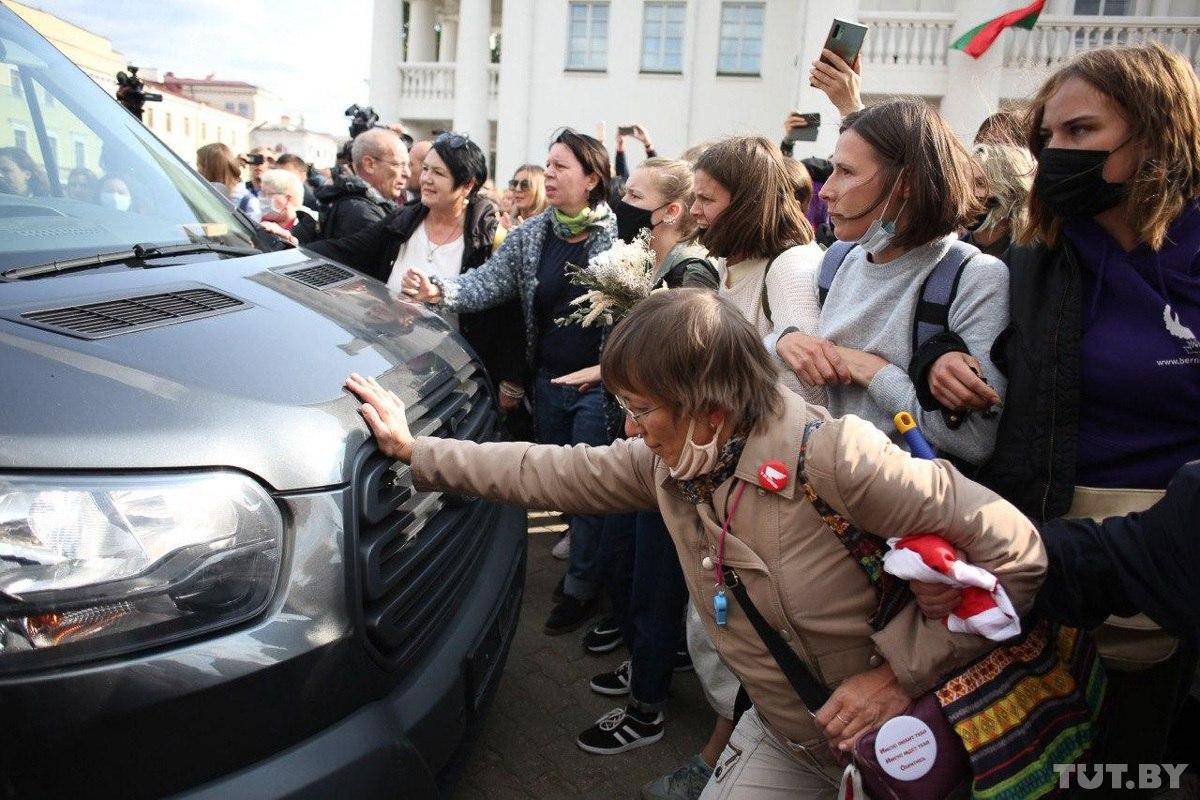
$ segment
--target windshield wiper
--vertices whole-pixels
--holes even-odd
[[[130,249],[50,262],[45,264],[10,269],[0,274],[4,279],[17,280],[98,267],[130,260],[145,260],[151,258],[207,252],[242,256],[259,254],[264,251],[249,247],[200,242],[169,245],[135,244]]]

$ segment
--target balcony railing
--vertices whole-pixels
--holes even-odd
[[[1105,46],[1156,41],[1183,54],[1195,67],[1200,68],[1200,20],[1195,18],[1103,17],[1088,17],[1082,16],[1062,17],[1042,16],[1033,30],[1013,29],[1005,34],[1004,66],[1015,68],[1049,68],[1064,61],[1079,52]]]
[[[447,120],[452,118],[456,84],[456,64],[441,62],[406,62],[398,65],[400,77],[400,99],[402,114],[411,119],[428,119]],[[480,76],[480,80],[487,80],[489,112],[489,118],[494,118],[499,84],[499,64],[488,64],[486,74]]]
[[[947,54],[957,16],[952,13],[904,12],[863,12],[858,15],[861,22],[870,28],[863,47],[864,66],[880,65],[943,66],[947,63]]]
[[[1042,16],[1032,31],[1016,28],[1002,34],[1001,43],[1004,49],[1003,67],[1022,69],[1053,67],[1080,51],[1117,44],[1134,44],[1154,40],[1180,52],[1200,70],[1200,19],[1157,17]],[[863,49],[863,61],[866,66],[945,66],[957,15],[949,13],[884,11],[880,12],[864,12],[859,15],[861,21],[870,27]]]
[[[400,92],[401,100],[417,100],[422,101],[453,100],[455,84],[455,65],[451,63],[426,63],[415,62],[400,64]]]

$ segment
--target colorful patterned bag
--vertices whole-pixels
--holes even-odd
[[[952,677],[933,693],[967,751],[973,775],[971,794],[977,800],[1023,800],[1055,794],[1059,787],[1054,765],[1080,763],[1093,746],[1107,680],[1091,634],[1044,620],[1026,618],[1022,637],[1002,644]],[[906,583],[883,571],[883,556],[889,549],[884,538],[857,528],[816,494],[804,471],[804,448],[802,444],[796,479],[807,497],[850,555],[861,566],[879,595],[878,607],[868,622],[878,631],[912,598]],[[808,423],[803,436],[804,444],[820,422]]]

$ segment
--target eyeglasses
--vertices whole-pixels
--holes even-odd
[[[509,189],[514,190],[525,191],[531,189],[531,182],[527,179],[522,179],[520,180],[514,179],[509,181]]]
[[[641,425],[641,420],[649,414],[661,408],[662,404],[658,405],[646,410],[635,413],[620,396],[614,396],[618,405],[631,420],[636,424]]]
[[[443,132],[434,140],[434,144],[444,144],[448,146],[452,149],[458,149],[466,146],[470,141],[469,135],[450,132]]]

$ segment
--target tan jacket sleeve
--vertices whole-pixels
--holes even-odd
[[[654,456],[641,440],[620,440],[606,447],[534,445],[527,443],[479,443],[419,436],[414,445],[411,467],[414,485],[418,490],[444,490],[481,497],[535,509],[558,510],[570,513],[602,513],[658,509],[654,487]]]
[[[991,572],[999,579],[1019,614],[1029,611],[1046,570],[1046,553],[1032,522],[999,496],[963,476],[945,460],[930,461],[910,457],[870,423],[853,416],[826,423],[812,435],[805,471],[818,494],[859,528],[886,537],[923,533],[938,533],[965,553],[967,561]],[[880,653],[887,659],[905,690],[914,698],[936,686],[941,677],[985,653],[996,645],[981,636],[950,633],[942,621],[927,619],[912,602],[873,638]]]

